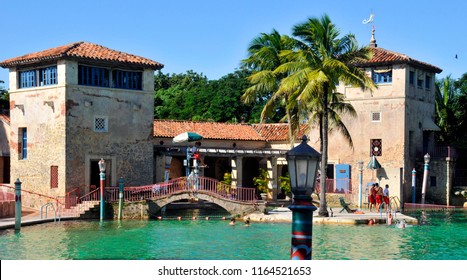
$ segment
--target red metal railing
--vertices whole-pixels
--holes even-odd
[[[187,180],[186,177],[181,177],[167,182],[150,185],[135,187],[125,187],[123,195],[125,201],[136,201],[148,199],[155,199],[183,192],[192,192],[205,193],[230,200],[243,202],[256,201],[255,193],[256,189],[252,188],[237,188],[222,183],[215,179],[204,177],[199,177],[196,179]],[[119,187],[111,187],[105,189],[106,197],[106,201],[113,202],[118,201]]]
[[[66,209],[70,209],[71,207],[76,206],[79,202],[80,192],[80,188],[76,187],[77,188],[73,188],[63,196],[58,196],[57,199],[63,204]]]
[[[0,202],[8,202],[15,201],[15,197],[14,188],[12,188],[8,185],[2,184],[0,184]]]
[[[55,214],[59,216],[61,215],[61,210],[65,208],[63,203],[60,202],[58,198],[45,195],[32,191],[21,189],[21,201],[22,207],[35,209],[39,211],[38,207],[46,204],[51,203],[54,205]],[[13,194],[13,198],[15,194],[15,188],[9,185],[3,184],[0,188],[9,190],[9,192]]]

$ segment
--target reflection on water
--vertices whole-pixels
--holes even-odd
[[[198,259],[211,260],[215,259],[242,260],[255,259],[260,260],[289,259],[291,227],[289,223],[254,223],[246,228],[240,220],[235,226],[228,226],[229,220],[214,219],[208,220],[200,219],[196,220],[186,219],[180,220],[140,220],[106,221],[101,224],[99,221],[67,221],[23,227],[18,234],[11,230],[0,231],[0,259],[172,259],[182,259],[187,260]],[[345,225],[313,225],[313,259],[331,260],[354,259],[372,259],[379,260],[396,259],[419,260],[446,260],[450,259],[467,260],[467,240],[465,236],[467,229],[467,210],[456,212],[425,212],[425,224],[400,229],[392,225],[359,226]],[[194,212],[185,215],[190,218]],[[413,213],[420,217],[422,213]]]

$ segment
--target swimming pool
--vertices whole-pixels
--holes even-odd
[[[234,226],[229,226],[226,220],[214,219],[200,220],[125,220],[121,222],[115,221],[66,221],[23,227],[19,233],[9,230],[0,231],[0,260],[59,260],[64,259],[85,260],[136,260],[140,259],[153,260],[169,260],[173,259],[194,260],[289,260],[291,225],[287,223],[254,223],[249,227],[245,227],[240,221]],[[420,225],[410,226],[404,229],[386,225],[328,225],[314,224],[313,229],[313,260],[359,260],[363,259],[378,260],[467,260],[467,211],[453,211],[451,212],[427,212]],[[422,212],[414,212],[409,215],[420,217]]]

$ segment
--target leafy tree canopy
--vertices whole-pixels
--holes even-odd
[[[245,104],[240,101],[241,96],[249,84],[246,78],[250,75],[250,71],[242,69],[226,75],[217,80],[208,80],[206,76],[195,72],[191,70],[183,74],[165,74],[159,71],[155,76],[155,112],[155,119],[162,119],[189,120],[200,121],[231,122],[247,123],[259,122],[261,111],[266,101],[267,100],[259,98],[251,104]],[[275,118],[270,121],[278,121]]]
[[[436,96],[436,121],[441,130],[437,135],[437,141],[446,144],[453,145],[459,148],[466,149],[467,147],[467,122],[466,118],[467,110],[467,73],[464,73],[462,77],[457,80],[453,80],[450,76],[441,79],[436,82],[437,87]]]
[[[7,90],[6,90],[2,84],[4,84],[4,81],[0,80],[0,109],[4,109],[8,110],[9,108],[9,94]]]

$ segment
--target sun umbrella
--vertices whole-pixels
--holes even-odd
[[[369,163],[368,162],[367,169],[369,169],[376,170],[382,168],[381,164],[379,163],[374,155],[372,155],[372,156]],[[374,175],[372,171],[372,182],[374,178],[373,174]]]
[[[173,138],[173,142],[178,143],[189,142],[202,140],[203,138],[202,136],[194,132],[185,132],[178,135]]]
[[[367,166],[367,169],[372,169],[374,170],[382,168],[381,164],[377,161],[376,157],[373,155],[370,160],[370,161]]]

